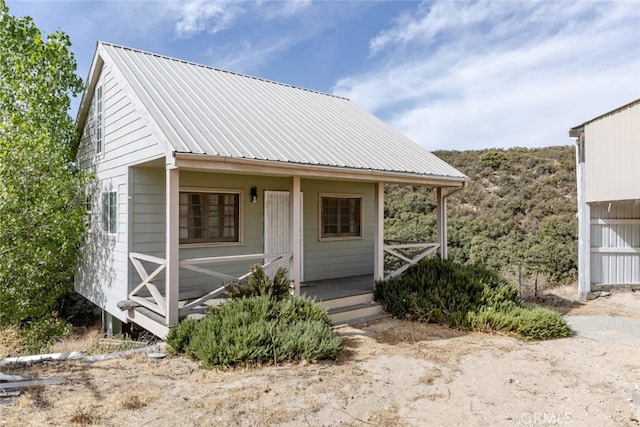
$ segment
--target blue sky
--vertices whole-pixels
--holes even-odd
[[[426,148],[455,150],[563,145],[571,144],[567,129],[640,97],[640,0],[615,1],[409,1],[240,1],[236,0],[134,1],[44,1],[6,0],[12,16],[33,16],[37,26],[47,33],[59,29],[70,35],[81,78],[86,78],[97,39],[347,97]]]

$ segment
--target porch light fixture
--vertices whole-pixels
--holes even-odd
[[[252,186],[250,190],[251,199],[251,203],[256,203],[258,198],[258,190],[256,186]]]

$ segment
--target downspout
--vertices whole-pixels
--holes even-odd
[[[463,189],[467,187],[467,181],[464,181],[461,187],[456,188],[448,192],[443,192],[441,187],[437,187],[437,238],[440,245],[439,251],[440,257],[444,260],[448,258],[447,233],[447,208],[446,199]]]

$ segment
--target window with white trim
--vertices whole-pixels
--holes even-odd
[[[324,195],[320,194],[320,239],[362,237],[362,196],[344,195]]]
[[[103,229],[106,233],[111,234],[117,234],[117,192],[106,192],[102,194],[102,209]]]
[[[240,242],[240,193],[236,192],[188,192],[184,191],[179,194],[180,205],[179,210],[179,237],[180,243],[209,243]]]
[[[94,111],[95,109],[95,127],[96,125],[95,142],[96,154],[102,153],[103,149],[103,93],[102,86],[98,86],[96,89]]]
[[[91,226],[92,212],[92,196],[86,193],[85,198],[85,224],[89,227]]]

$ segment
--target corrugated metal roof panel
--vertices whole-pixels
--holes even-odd
[[[106,43],[99,45],[122,73],[176,152],[276,161],[304,164],[407,173],[436,177],[467,178],[462,173],[416,144],[371,114],[344,98],[191,63]]]

